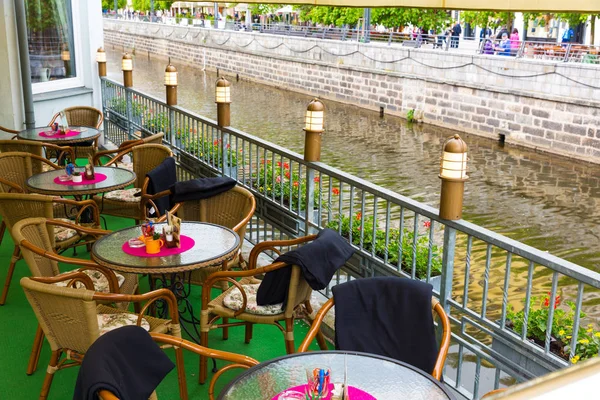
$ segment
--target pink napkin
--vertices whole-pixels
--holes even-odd
[[[139,257],[162,257],[174,255],[182,253],[190,249],[194,246],[195,242],[193,238],[184,235],[180,235],[180,240],[181,248],[172,248],[162,247],[159,253],[151,254],[146,253],[145,247],[135,248],[130,247],[128,242],[123,243],[122,250],[127,254]]]
[[[81,185],[88,185],[104,181],[107,177],[106,175],[99,173],[95,173],[95,178],[90,180],[85,179],[84,175],[81,176],[83,177],[82,182],[62,181],[58,177],[54,178],[54,183],[62,185],[76,186]]]
[[[39,136],[44,137],[52,138],[69,137],[76,136],[80,134],[82,132],[70,130],[65,134],[59,134],[58,132],[50,131],[43,131],[39,133]]]
[[[352,386],[348,386],[348,396],[353,400],[376,400],[376,398],[360,389]],[[287,389],[286,391],[294,391],[302,393],[305,393],[306,389],[309,386],[306,384]],[[334,389],[334,385],[330,384],[329,394],[321,400],[330,400],[332,395],[332,390]],[[283,393],[283,392],[278,394],[270,400],[278,400]]]

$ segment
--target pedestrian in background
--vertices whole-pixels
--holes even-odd
[[[451,33],[451,47],[454,48],[458,48],[459,44],[459,37],[462,32],[462,30],[459,22],[457,22],[453,27]]]
[[[520,39],[518,31],[518,29],[514,28],[510,36],[510,42],[511,52],[512,56],[516,56],[518,52],[518,50],[520,46]]]
[[[511,54],[511,43],[508,37],[508,33],[503,31],[500,43],[498,45],[495,50],[498,51],[498,55],[506,56],[510,56]]]

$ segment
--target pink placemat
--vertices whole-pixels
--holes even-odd
[[[85,179],[84,175],[82,181],[83,182],[61,181],[60,181],[59,177],[54,178],[54,183],[62,185],[76,186],[81,185],[88,185],[98,183],[103,181],[106,180],[107,176],[103,174],[99,173],[95,173],[95,178],[90,180]]]
[[[65,134],[59,134],[58,132],[50,131],[43,131],[39,133],[39,136],[44,137],[52,138],[69,137],[76,136],[80,134],[82,132],[70,130]]]
[[[358,388],[349,385],[348,390],[348,396],[353,400],[376,400],[376,398],[368,393]],[[308,385],[305,384],[287,389],[287,390],[276,395],[272,400],[279,400],[281,395],[285,392],[290,391],[294,391],[304,393]],[[334,387],[331,383],[329,393],[323,400],[330,400],[332,395],[332,391]]]
[[[127,254],[139,257],[162,257],[174,255],[182,253],[190,249],[194,246],[195,242],[193,238],[181,234],[180,239],[181,248],[172,248],[162,247],[159,253],[151,254],[146,253],[145,247],[133,248],[129,246],[128,242],[125,242],[122,247],[122,250]]]

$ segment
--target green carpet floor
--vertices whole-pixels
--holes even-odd
[[[0,399],[38,399],[50,353],[49,345],[44,344],[37,371],[29,377],[25,373],[37,324],[36,319],[19,284],[21,278],[30,274],[24,259],[17,264],[6,304],[0,307],[0,375],[2,383],[0,387]],[[221,337],[221,330],[212,331],[209,340],[209,347],[241,354],[245,354],[260,361],[265,361],[285,354],[285,347],[282,333],[274,326],[255,325],[251,344],[244,344],[244,327],[230,328],[229,340],[223,341]],[[213,374],[209,371],[207,384],[202,385],[197,384],[198,362],[198,355],[184,351],[185,367],[190,399],[208,399],[208,384]],[[49,399],[71,399],[79,367],[75,367],[59,371],[55,375],[50,392]],[[179,399],[177,373],[173,370],[165,379],[157,389],[159,399]],[[14,244],[8,232],[0,246],[0,282],[3,285]],[[114,230],[133,225],[133,220],[107,217],[108,229]],[[308,331],[308,327],[303,321],[297,321],[295,326],[296,348]],[[217,384],[216,393],[220,392],[221,388],[243,370],[234,370],[222,375]],[[196,288],[191,297],[195,302],[195,310],[200,311],[200,289]],[[85,247],[79,247],[77,257],[89,258],[89,254],[85,251]],[[140,283],[142,292],[147,291],[148,284],[145,278]],[[72,270],[73,266],[61,265],[61,271]],[[64,255],[72,257],[72,250],[68,250]],[[167,350],[168,354],[174,359],[172,350]],[[318,346],[313,342],[313,349],[318,351]],[[221,367],[225,362],[217,362]]]

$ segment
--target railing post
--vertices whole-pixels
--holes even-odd
[[[392,31],[390,31],[390,34],[388,40],[388,46],[391,46],[393,36],[394,32]]]
[[[129,87],[125,87],[126,105],[126,112],[128,132],[128,139],[133,139],[133,133],[134,129],[132,121],[133,116],[133,112],[132,97],[133,95],[130,88]]]
[[[564,57],[563,62],[568,62],[569,57],[571,49],[572,44],[570,43],[569,43],[565,52],[565,56]]]
[[[449,313],[450,309],[448,301],[451,297],[452,293],[452,288],[454,267],[454,263],[456,240],[456,230],[448,226],[445,226],[444,231],[443,251],[442,262],[442,278],[440,286],[440,302],[446,312]]]

